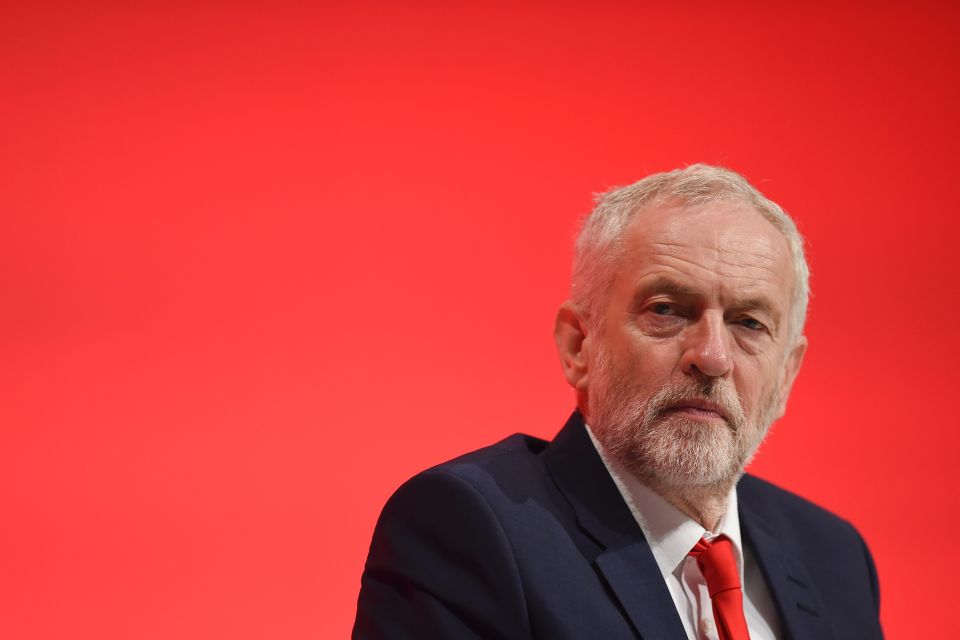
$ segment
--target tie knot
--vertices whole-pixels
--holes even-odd
[[[701,538],[689,553],[696,561],[705,580],[711,598],[722,592],[741,588],[739,573],[734,555],[732,542],[725,536],[721,535],[711,541]]]

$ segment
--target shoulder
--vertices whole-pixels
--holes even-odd
[[[521,433],[516,433],[495,443],[464,454],[430,468],[425,472],[442,471],[454,473],[468,472],[472,468],[497,468],[506,465],[521,465],[531,463],[547,445],[547,441]]]
[[[762,530],[770,541],[786,554],[795,571],[799,565],[817,587],[827,606],[836,609],[834,617],[838,620],[858,619],[866,628],[877,624],[880,605],[880,594],[876,566],[864,539],[850,522],[804,498],[751,475],[744,475],[737,487],[741,521],[756,545]]]
[[[377,522],[361,583],[355,637],[385,637],[399,629],[417,630],[409,637],[475,637],[476,630],[483,629],[482,637],[513,637],[525,631],[527,616],[522,583],[504,521],[504,512],[509,511],[513,492],[522,490],[523,478],[536,477],[537,453],[546,443],[528,436],[517,435],[423,471],[401,485],[388,500]]]
[[[494,469],[509,466],[519,466],[532,463],[546,447],[549,443],[545,440],[521,433],[516,433],[495,443],[464,454],[430,468],[426,472],[437,471],[444,471],[456,473],[465,472],[472,468]]]
[[[864,539],[851,523],[806,499],[753,476],[744,475],[737,488],[741,524],[749,541],[762,559],[781,558],[793,583],[809,587],[818,594],[829,617],[838,627],[838,637],[882,637],[878,624],[880,593],[876,567]]]
[[[828,537],[845,539],[852,543],[860,543],[861,538],[851,523],[839,516],[807,499],[750,474],[745,474],[738,484],[737,491],[742,510],[752,511],[766,520],[780,531],[801,530],[804,536],[817,538],[817,533]]]
[[[407,519],[416,514],[429,520],[436,517],[448,518],[455,513],[465,518],[468,512],[475,518],[492,515],[500,510],[546,490],[551,483],[539,455],[547,445],[546,441],[523,434],[515,434],[496,443],[462,455],[420,472],[402,484],[389,499],[383,510],[381,522],[396,518]]]
[[[871,554],[862,536],[850,522],[802,497],[753,476],[745,475],[738,485],[738,496],[742,526],[746,525],[751,535],[759,533],[761,529],[795,560],[802,563],[830,602],[844,602],[854,594],[860,594],[859,602],[870,601],[874,612],[879,613],[879,587],[876,568]]]

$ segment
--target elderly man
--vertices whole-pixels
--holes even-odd
[[[798,497],[742,472],[784,407],[807,345],[803,330],[808,294],[808,273],[801,236],[785,212],[732,171],[698,164],[685,169],[654,175],[601,196],[577,239],[571,299],[560,306],[554,333],[565,377],[576,392],[577,410],[551,443],[520,434],[421,473],[401,487],[386,505],[376,528],[363,578],[354,638],[581,638],[860,639],[881,637],[877,575],[864,541],[847,522]]]

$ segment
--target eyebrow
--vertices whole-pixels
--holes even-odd
[[[703,292],[698,289],[693,288],[671,279],[663,276],[657,276],[653,281],[638,288],[635,298],[639,298],[657,294],[667,294],[691,297],[704,297]]]
[[[664,294],[690,298],[705,298],[704,292],[667,277],[659,276],[649,282],[639,287],[634,296],[634,304],[638,305],[643,299],[653,295]],[[780,325],[781,315],[771,301],[765,295],[745,298],[736,298],[727,306],[732,309],[741,310],[757,310],[770,317],[775,329]]]

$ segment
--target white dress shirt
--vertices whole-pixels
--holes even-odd
[[[643,484],[616,459],[607,455],[587,425],[587,432],[620,492],[637,521],[650,547],[682,621],[688,637],[692,640],[717,640],[718,636],[706,583],[695,560],[687,555],[702,536],[709,540],[722,534],[731,540],[744,594],[744,612],[751,640],[775,640],[782,637],[775,605],[769,593],[759,567],[752,554],[742,543],[735,488],[731,491],[717,531],[708,531]]]

